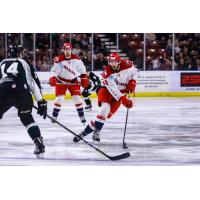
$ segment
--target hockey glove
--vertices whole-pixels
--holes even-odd
[[[120,99],[120,100],[124,106],[128,108],[132,108],[133,106],[133,101],[128,99],[126,96],[122,96]]]
[[[49,80],[50,85],[52,86],[56,86],[56,85],[58,82],[57,78],[55,77],[51,77]]]
[[[127,88],[130,93],[133,93],[135,90],[136,85],[136,81],[134,80],[130,80],[128,83]]]
[[[83,88],[87,88],[89,86],[89,82],[88,78],[86,74],[82,74],[81,77],[81,84]]]
[[[43,115],[43,119],[46,119],[47,111],[47,101],[43,99],[39,101],[38,102],[38,109],[37,114],[41,115],[42,117]]]

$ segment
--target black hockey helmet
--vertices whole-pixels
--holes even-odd
[[[10,44],[8,47],[8,57],[13,57],[14,58],[19,57],[22,52],[23,52],[23,48],[22,45],[18,44],[13,45],[15,44]]]

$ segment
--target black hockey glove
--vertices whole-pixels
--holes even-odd
[[[43,115],[43,119],[46,119],[47,111],[47,101],[43,99],[39,101],[38,102],[38,109],[37,114],[41,115],[42,117]]]

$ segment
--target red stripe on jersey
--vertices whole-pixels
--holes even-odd
[[[93,121],[91,121],[91,124],[94,128],[95,126],[95,122]]]
[[[64,82],[69,82],[67,83],[71,82],[71,80],[63,78],[59,76],[58,75],[58,79]]]
[[[106,118],[105,117],[101,115],[97,115],[97,119],[98,118],[102,120],[106,120]]]
[[[77,107],[82,105],[82,103],[78,104],[75,104],[76,108]]]
[[[55,103],[53,104],[56,106],[61,107],[61,104]]]

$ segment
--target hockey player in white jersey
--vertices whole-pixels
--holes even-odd
[[[47,102],[43,99],[42,94],[40,90],[41,89],[39,80],[36,75],[33,67],[29,65],[23,58],[22,60],[23,54],[23,48],[19,45],[9,45],[8,52],[8,58],[3,60],[0,64],[0,119],[2,119],[4,113],[8,111],[12,106],[16,107],[18,111],[18,115],[22,123],[26,128],[29,135],[34,142],[35,146],[34,154],[41,154],[45,152],[45,147],[43,143],[43,139],[41,136],[40,130],[38,126],[35,122],[32,115],[33,102],[32,95],[33,94],[38,103],[38,114],[46,118],[47,110]]]
[[[78,113],[81,122],[84,124],[86,121],[84,114],[83,106],[81,98],[81,92],[80,87],[82,86],[84,88],[88,87],[89,83],[88,76],[87,78],[86,72],[86,68],[83,63],[76,54],[72,54],[72,47],[71,43],[64,43],[63,48],[63,53],[65,54],[57,56],[54,60],[54,65],[51,71],[50,85],[55,87],[56,98],[54,104],[53,114],[52,114],[54,119],[57,119],[59,113],[61,109],[61,106],[64,100],[66,91],[68,90],[71,95]]]
[[[83,131],[79,135],[80,137],[84,137],[89,134],[93,132],[93,140],[100,141],[100,133],[106,120],[112,117],[117,111],[121,104],[128,108],[133,108],[133,101],[127,98],[126,94],[135,92],[136,82],[137,78],[139,74],[138,70],[136,69],[131,61],[127,60],[122,60],[117,53],[111,53],[108,59],[108,64],[109,64],[101,75],[102,85],[98,93],[98,105],[100,108],[99,112],[96,117],[94,121],[91,121]],[[81,138],[74,137],[73,142],[79,142]]]

